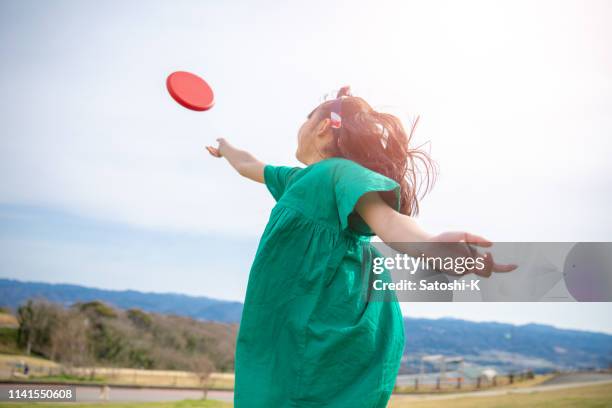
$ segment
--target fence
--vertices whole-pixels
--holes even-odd
[[[184,371],[162,370],[151,370],[107,367],[69,367],[56,364],[37,364],[34,359],[26,360],[14,359],[0,362],[0,377],[10,379],[28,378],[32,379],[37,378],[48,380],[58,376],[60,381],[93,382],[114,385],[131,385],[188,388],[201,388],[205,386],[210,389],[232,389],[234,384],[234,373],[212,373],[204,383],[196,373]]]
[[[458,375],[451,375],[443,377],[431,374],[422,376],[417,375],[403,376],[399,376],[395,387],[395,391],[400,393],[405,392],[427,392],[450,391],[461,391],[482,389],[501,386],[507,386],[534,378],[533,372],[524,372],[500,375],[489,377],[483,375],[475,378],[466,377]]]

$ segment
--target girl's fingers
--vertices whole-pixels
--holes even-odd
[[[498,264],[494,263],[493,266],[493,271],[496,272],[510,272],[514,270],[519,266],[515,264]]]
[[[480,236],[466,232],[460,231],[458,232],[450,232],[444,233],[438,236],[434,237],[434,242],[464,242],[475,246],[488,247],[492,246],[492,242]]]
[[[490,259],[490,264],[486,266],[490,266],[490,271],[493,272],[510,272],[514,270],[519,266],[515,264],[499,264],[495,262],[491,253],[487,252],[486,256]],[[485,263],[486,265],[486,260]]]
[[[466,254],[474,258],[482,256],[483,260],[483,268],[470,268],[466,273],[474,273],[479,276],[486,277],[490,277],[493,272],[510,272],[515,270],[518,266],[514,264],[501,264],[495,263],[491,252],[486,252],[485,255],[481,255],[475,247],[490,247],[494,244],[483,237],[466,232],[446,232],[435,237],[430,241],[435,244],[436,242],[449,243],[456,243],[460,245],[444,249],[449,250],[456,256],[466,256]]]
[[[220,153],[218,149],[211,146],[206,146],[206,148],[211,155],[215,157],[219,158],[221,157]]]
[[[493,272],[497,273],[501,273],[510,272],[516,269],[518,266],[514,264],[501,264],[495,263],[492,254],[489,252],[487,252],[484,258],[485,267],[477,274],[482,276],[489,277]]]
[[[481,273],[476,273],[486,277],[490,276],[492,272],[509,272],[514,271],[519,266],[515,264],[499,264],[494,262],[492,254],[488,251],[485,256],[485,267]],[[488,247],[494,245],[489,241],[484,238],[470,233],[465,233],[465,241],[470,244],[475,246]]]
[[[491,241],[488,240],[483,237],[473,234],[465,232],[464,235],[464,241],[469,244],[477,246],[485,247],[489,247],[493,245]]]
[[[492,273],[494,263],[490,252],[487,252],[484,256],[483,262],[485,266],[481,269],[477,269],[475,272],[477,275],[485,277],[490,277]]]
[[[477,274],[483,276],[489,277],[494,272],[511,272],[517,268],[518,268],[518,265],[512,264],[500,264],[496,263],[493,259],[493,255],[489,252],[487,252],[484,261],[485,267]]]

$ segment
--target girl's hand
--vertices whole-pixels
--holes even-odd
[[[219,138],[217,139],[216,139],[218,143],[218,147],[208,146],[206,146],[206,148],[210,154],[214,157],[219,158],[223,157],[224,155],[223,151],[229,146],[230,146],[228,142],[223,138]]]
[[[206,146],[206,148],[208,151],[213,157],[220,158],[222,157],[220,153],[219,149],[211,146]]]
[[[222,157],[226,159],[233,168],[241,175],[252,180],[260,183],[264,183],[264,170],[265,164],[259,161],[248,152],[238,149],[233,146],[223,138],[216,139],[218,143],[218,147],[206,146],[206,148],[213,157],[220,158]]]
[[[382,241],[388,244],[396,251],[415,257],[421,256],[447,258],[481,258],[484,268],[469,268],[465,273],[474,273],[481,276],[488,277],[494,272],[510,272],[518,267],[514,265],[496,264],[490,252],[482,254],[474,247],[489,247],[493,244],[484,238],[465,232],[447,232],[433,237],[420,228],[413,218],[399,213],[388,205],[377,192],[370,192],[361,197],[356,206],[356,210],[368,225]],[[455,271],[442,269],[442,272],[457,275]]]
[[[488,251],[483,255],[476,247],[488,248],[494,244],[482,237],[465,232],[447,232],[433,237],[428,240],[429,245],[425,245],[424,253],[428,256],[450,257],[454,258],[467,257],[475,259],[478,258],[483,258],[484,268],[479,268],[475,267],[467,270],[466,273],[474,273],[479,276],[488,277],[494,272],[510,272],[516,269],[518,265],[510,264],[498,264],[494,262],[492,254]],[[443,271],[448,272],[455,274],[453,271]]]

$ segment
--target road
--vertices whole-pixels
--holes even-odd
[[[479,397],[496,396],[514,393],[520,394],[524,393],[541,392],[600,384],[612,384],[612,374],[607,373],[567,373],[549,380],[542,384],[537,386],[517,388],[509,388],[457,393],[433,394],[416,394],[394,395],[393,400],[444,400],[465,397]],[[108,396],[108,401],[119,402],[139,402],[172,401],[188,399],[202,399],[202,391],[192,390],[156,388],[111,387]],[[77,385],[77,401],[86,402],[101,401],[101,387]],[[229,402],[233,402],[233,391],[208,391],[208,399]],[[9,384],[0,384],[0,387],[7,387]]]
[[[202,391],[191,390],[150,388],[110,387],[109,397],[109,401],[120,402],[129,402],[138,401],[143,402],[164,401],[168,401],[190,399],[201,399],[203,395]],[[94,386],[77,386],[77,401],[87,402],[96,401],[101,401],[100,395],[101,391],[100,387]],[[233,402],[233,391],[208,391],[208,399],[230,402]]]
[[[117,402],[148,402],[175,401],[187,399],[191,399],[198,400],[202,398],[204,392],[197,390],[154,388],[122,387],[115,387],[111,386],[108,395],[108,401]],[[101,396],[102,387],[98,386],[82,385],[76,385],[76,400],[82,402],[99,402],[104,400]],[[208,399],[229,402],[233,402],[233,391],[208,391]],[[0,385],[0,395],[6,395],[6,390],[17,385],[4,383]],[[29,387],[44,388],[46,384],[27,384]]]
[[[563,384],[569,383],[584,382],[603,381],[612,380],[612,373],[582,372],[584,373],[567,373],[561,374],[544,382],[542,385]]]

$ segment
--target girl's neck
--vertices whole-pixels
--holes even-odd
[[[317,163],[326,159],[330,157],[325,157],[317,152],[315,152],[310,156],[308,157],[303,160],[303,164],[307,165],[308,166]]]

